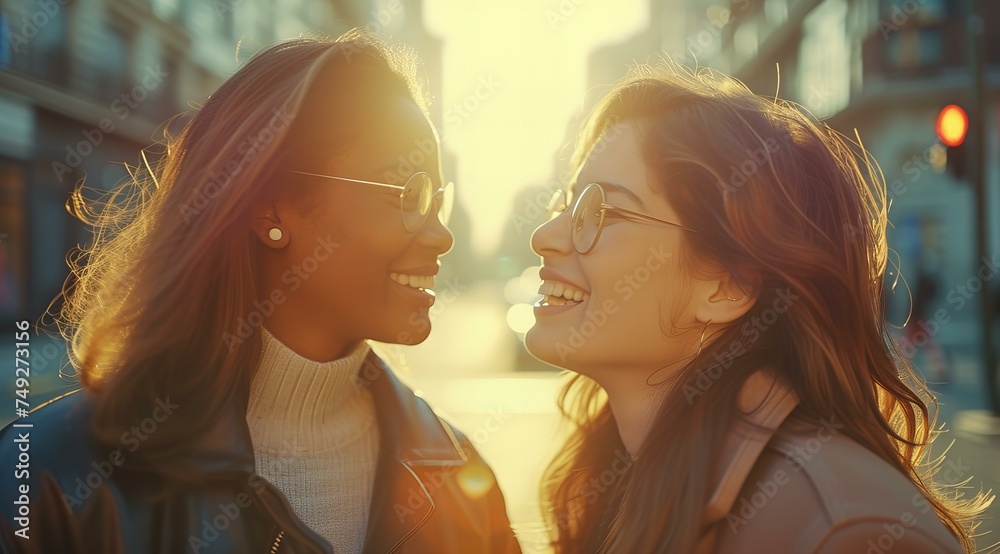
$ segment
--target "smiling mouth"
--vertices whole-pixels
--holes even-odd
[[[538,294],[544,295],[536,305],[540,307],[551,306],[570,306],[577,305],[588,299],[590,295],[587,292],[562,282],[549,280],[544,280],[538,290]]]
[[[435,278],[435,275],[410,275],[391,272],[389,275],[390,279],[399,284],[433,296],[435,294],[433,290]]]

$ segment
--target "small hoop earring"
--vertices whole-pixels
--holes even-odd
[[[702,353],[706,332],[712,320],[709,319],[702,331],[699,341],[699,346],[696,354],[677,360],[659,368],[648,376],[645,381],[648,386],[654,386],[660,383],[652,383],[651,380],[656,374],[665,369],[686,360],[695,359]]]
[[[695,355],[695,359],[701,354],[705,338],[705,334],[712,320],[709,319],[702,331],[699,343],[698,351]]]
[[[272,227],[268,232],[268,236],[271,240],[276,242],[281,240],[283,236],[281,229],[276,227]]]

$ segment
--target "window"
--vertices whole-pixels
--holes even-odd
[[[22,165],[12,160],[0,158],[0,316],[8,321],[21,316],[25,308],[26,288],[26,278],[25,255],[28,244],[24,214],[26,210],[24,202],[25,186],[25,171]]]
[[[161,19],[165,21],[172,21],[176,16],[180,7],[180,0],[152,0],[151,7],[154,14]]]
[[[764,7],[764,13],[766,19],[772,28],[776,27],[782,24],[787,20],[788,14],[788,0],[765,0]]]
[[[849,103],[851,78],[850,63],[850,47],[847,38],[846,18],[847,10],[846,0],[825,0],[803,20],[803,38],[799,54],[799,70],[798,93],[799,102],[819,117],[831,116]]]
[[[878,33],[885,42],[883,53],[887,69],[908,71],[941,66],[945,61],[944,57],[946,49],[943,39],[943,28],[949,14],[945,0],[912,0],[908,2],[892,2],[888,0],[880,0],[879,10],[880,14]]]
[[[69,64],[67,44],[69,6],[54,2],[47,11],[36,4],[26,4],[19,10],[5,8],[3,16],[4,28],[2,32],[4,55],[1,57],[15,69],[38,77],[52,83],[66,86]]]

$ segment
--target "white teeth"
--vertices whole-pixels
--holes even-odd
[[[546,304],[554,306],[555,305],[563,305],[576,304],[573,302],[569,301],[564,298],[560,296],[548,296],[545,300]]]
[[[544,295],[550,305],[563,305],[571,303],[578,303],[589,298],[589,294],[579,289],[558,281],[544,280],[538,288],[538,294]]]
[[[401,285],[408,286],[419,289],[432,289],[434,285],[434,275],[410,275],[394,273],[390,273],[388,277]]]

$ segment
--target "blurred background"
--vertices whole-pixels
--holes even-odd
[[[552,192],[568,180],[570,143],[582,117],[629,63],[655,60],[655,53],[734,74],[757,93],[796,101],[849,137],[857,133],[883,170],[891,203],[889,240],[894,268],[886,278],[892,324],[902,327],[912,306],[911,322],[897,337],[941,398],[941,419],[949,430],[940,448],[955,440],[950,455],[964,470],[951,473],[971,486],[1000,489],[1000,441],[995,319],[1000,311],[1000,159],[998,149],[1000,82],[1000,2],[983,0],[437,0],[0,0],[0,324],[12,333],[14,320],[36,321],[63,285],[69,249],[89,241],[88,232],[63,207],[72,187],[84,177],[89,187],[108,189],[127,176],[123,163],[137,164],[139,150],[151,144],[165,120],[204,101],[254,50],[312,30],[336,36],[354,26],[371,26],[418,50],[433,103],[432,116],[442,138],[445,173],[459,188],[453,224],[456,246],[443,262],[430,339],[417,347],[380,346],[406,380],[463,429],[494,466],[525,552],[545,552],[537,510],[537,485],[543,467],[557,447],[559,432],[555,398],[561,381],[557,372],[529,357],[520,338],[532,324],[538,261],[527,244]],[[32,405],[78,385],[58,376],[65,357],[62,344],[39,336],[32,341]],[[0,341],[0,359],[13,359],[13,334]],[[1000,531],[996,505],[981,530]],[[3,398],[13,398],[11,370],[1,379]],[[14,419],[12,406],[0,412],[2,424]],[[995,533],[982,539],[982,547],[1000,541]]]

